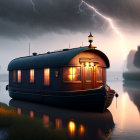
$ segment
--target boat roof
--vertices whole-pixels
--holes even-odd
[[[9,70],[27,69],[31,69],[48,68],[46,67],[53,68],[62,67],[68,65],[69,61],[80,52],[84,52],[89,51],[87,52],[92,52],[100,56],[105,62],[107,68],[109,68],[110,64],[108,58],[104,53],[99,50],[90,48],[87,46],[83,47],[82,47],[70,49],[64,49],[60,51],[53,52],[49,52],[44,54],[40,54],[35,56],[29,56],[17,58],[11,61],[8,66],[8,70],[11,71]]]

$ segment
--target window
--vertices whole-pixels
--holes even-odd
[[[64,68],[63,69],[63,80],[66,81],[81,81],[81,68],[79,67],[66,67]]]
[[[103,79],[103,71],[101,67],[97,67],[97,81],[102,81]]]
[[[21,70],[18,70],[17,73],[17,82],[20,83],[21,83]]]
[[[45,85],[49,86],[50,84],[50,69],[49,68],[45,68],[44,71],[44,85]]]
[[[34,83],[34,69],[30,69],[30,83]]]
[[[14,70],[13,73],[13,82],[16,82],[16,70]]]

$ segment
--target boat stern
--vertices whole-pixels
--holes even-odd
[[[115,95],[116,91],[112,89],[107,85],[105,87],[106,91],[106,95],[105,108],[104,106],[105,109],[109,107],[111,104]]]

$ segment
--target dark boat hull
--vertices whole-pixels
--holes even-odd
[[[48,104],[58,106],[70,108],[89,110],[98,110],[102,111],[108,107],[111,103],[114,96],[114,93],[109,90],[108,92],[105,85],[100,88],[88,90],[69,91],[64,91],[46,92],[28,91],[9,88],[9,93],[10,97],[17,99],[23,100],[34,101]]]

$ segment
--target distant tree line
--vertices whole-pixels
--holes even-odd
[[[140,46],[138,46],[138,50],[136,52],[134,56],[134,62],[133,60],[134,65],[138,68],[140,68]]]

